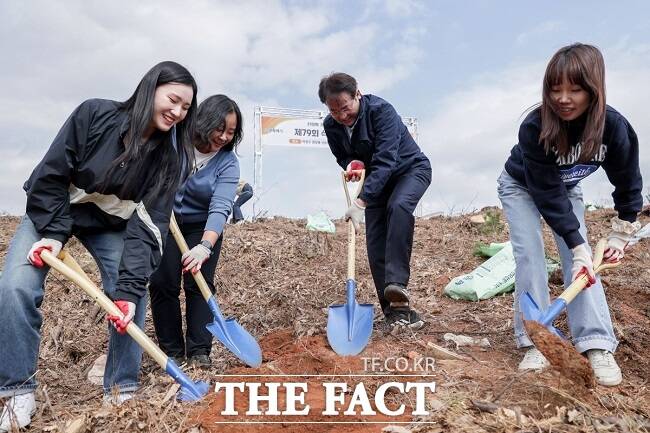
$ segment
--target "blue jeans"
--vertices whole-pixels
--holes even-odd
[[[241,206],[246,203],[249,199],[253,197],[253,191],[252,187],[248,184],[243,187],[242,191],[234,202],[232,212],[232,222],[235,223],[244,219],[241,209]]]
[[[519,302],[520,296],[527,291],[530,292],[538,306],[545,311],[550,303],[540,214],[527,188],[504,171],[498,179],[498,192],[509,227],[511,240],[516,264],[514,304],[514,328],[517,347],[528,347],[534,345],[525,333]],[[583,291],[567,306],[568,324],[576,349],[581,353],[591,349],[601,349],[613,352],[618,344],[614,333],[609,310],[600,278],[597,275],[597,282]],[[585,210],[580,184],[568,190],[568,197],[572,205],[573,211],[580,224],[580,234],[587,240],[587,235],[584,217]],[[553,232],[560,255],[565,288],[571,283],[572,252],[561,237]]]
[[[35,376],[37,366],[42,316],[39,308],[42,302],[44,293],[44,283],[49,267],[37,268],[28,263],[27,255],[33,243],[41,239],[30,219],[24,216],[15,233],[6,256],[0,282],[0,398],[33,391],[37,387]],[[137,389],[142,353],[140,346],[128,335],[119,335],[112,326],[108,326],[110,335],[107,361],[104,377],[104,393],[110,393],[112,387],[117,387],[120,392],[132,392]],[[118,269],[122,254],[124,231],[114,232],[105,231],[98,234],[78,236],[79,239],[95,259],[101,274],[104,291],[110,297],[114,291],[118,276]],[[143,328],[146,309],[146,296],[137,303],[134,323]]]

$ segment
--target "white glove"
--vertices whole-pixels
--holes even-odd
[[[184,273],[190,270],[193,274],[197,272],[201,269],[201,265],[209,258],[212,252],[209,248],[200,243],[184,254],[181,259],[182,264],[184,268],[182,273]]]
[[[34,243],[28,253],[27,260],[33,265],[37,267],[43,267],[44,264],[40,256],[40,251],[43,249],[49,249],[54,256],[58,256],[62,248],[62,243],[58,240],[47,238],[43,238],[38,241]]]
[[[575,281],[581,273],[586,272],[589,280],[589,285],[595,283],[595,275],[593,267],[593,261],[590,253],[585,243],[584,243],[577,246],[572,249],[573,254],[572,275],[571,281]]]
[[[608,243],[607,248],[603,256],[604,260],[609,261],[616,261],[621,260],[624,256],[624,252],[634,233],[640,229],[640,224],[638,221],[633,223],[619,219],[617,216],[611,219],[612,229],[607,239]]]
[[[361,206],[358,202],[358,198],[352,202],[352,205],[348,209],[345,214],[345,221],[351,220],[353,224],[356,233],[360,232],[360,226],[364,216],[365,212],[365,206]]]

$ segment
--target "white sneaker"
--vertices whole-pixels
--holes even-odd
[[[600,385],[607,386],[616,386],[622,382],[622,373],[612,353],[605,350],[593,349],[586,352],[588,358],[597,380]]]
[[[14,396],[7,400],[0,416],[0,432],[3,433],[12,431],[12,428],[22,428],[31,423],[31,417],[36,413],[36,405],[34,392],[27,393]]]
[[[542,370],[550,365],[548,361],[540,351],[534,347],[528,349],[523,359],[520,363],[518,367],[519,371],[536,370]]]
[[[103,396],[103,402],[104,406],[108,406],[112,405],[114,406],[118,406],[131,399],[134,397],[134,393],[128,393],[119,393],[115,395],[113,394],[107,394]]]

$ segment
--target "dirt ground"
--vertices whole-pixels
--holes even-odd
[[[65,432],[276,432],[358,432],[560,432],[650,432],[650,240],[643,241],[626,254],[624,266],[608,272],[603,279],[619,345],[616,356],[625,378],[620,387],[588,389],[550,370],[539,373],[519,373],[516,366],[523,354],[515,349],[512,328],[512,294],[478,302],[454,301],[441,292],[452,277],[470,272],[486,259],[472,255],[477,242],[505,242],[509,237],[499,209],[484,209],[481,213],[493,215],[485,225],[471,224],[469,216],[417,219],[412,263],[411,289],[415,307],[422,312],[428,326],[416,332],[391,335],[383,325],[377,310],[371,343],[358,357],[339,357],[329,348],[325,335],[327,306],[345,301],[346,231],[339,220],[336,235],[316,234],[305,230],[305,221],[278,218],[227,227],[216,282],[220,306],[260,340],[265,360],[259,369],[246,368],[216,342],[212,350],[213,367],[207,370],[186,369],[191,376],[211,383],[244,380],[231,375],[264,375],[357,374],[368,373],[362,358],[437,357],[427,342],[443,346],[463,356],[464,360],[436,360],[434,371],[427,372],[427,380],[436,381],[436,391],[427,399],[430,417],[371,417],[378,424],[367,423],[369,417],[345,417],[357,424],[218,424],[224,396],[212,392],[198,404],[177,403],[173,397],[176,384],[145,354],[142,372],[142,386],[135,400],[118,407],[102,407],[101,388],[85,378],[95,359],[107,350],[106,326],[103,315],[82,292],[53,271],[46,282],[37,394],[38,410],[28,431]],[[376,302],[366,258],[365,240],[361,234],[357,243],[358,302]],[[607,233],[613,210],[599,210],[587,213],[591,245]],[[447,332],[489,339],[489,347],[456,347],[442,339]],[[1,217],[0,222],[0,260],[1,264],[19,217]],[[97,284],[100,277],[92,259],[75,240],[68,247]],[[379,376],[361,379],[370,391],[387,379]],[[560,294],[561,277],[558,272],[551,276],[552,297]],[[309,393],[308,401],[321,413],[322,392]],[[412,404],[411,396],[391,395],[391,405]],[[548,227],[545,234],[548,255],[558,257]],[[317,385],[315,375],[295,379]],[[155,336],[148,315],[146,333]],[[640,222],[650,222],[647,208]],[[557,323],[565,327],[564,314]],[[310,421],[324,420],[316,414]],[[348,376],[349,384],[360,381]]]

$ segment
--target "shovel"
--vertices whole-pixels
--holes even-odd
[[[520,306],[525,320],[537,322],[553,333],[563,338],[565,338],[559,330],[552,325],[553,321],[567,306],[588,284],[588,275],[581,275],[560,295],[554,300],[546,311],[542,311],[536,303],[528,291],[520,298]],[[603,263],[603,255],[607,245],[607,241],[603,239],[597,243],[593,260],[594,268],[594,272],[596,273],[619,266],[620,261]]]
[[[181,386],[176,396],[179,401],[196,401],[202,399],[208,391],[208,384],[203,381],[194,382],[179,368],[177,364],[162,351],[135,323],[131,322],[126,326],[126,331],[156,362],[162,368]],[[78,264],[70,255],[63,251],[56,258],[48,249],[43,249],[40,253],[40,257],[52,268],[58,271],[81,288],[108,314],[123,317],[122,311],[98,288],[92,283]]]
[[[355,293],[356,289],[355,274],[355,240],[356,234],[351,220],[348,227],[348,250],[346,290],[346,303],[342,305],[331,305],[328,310],[327,336],[329,344],[338,355],[355,355],[363,351],[368,342],[372,332],[374,309],[373,304],[360,304],[356,302]],[[345,173],[343,173],[343,184],[348,205],[351,206],[351,198],[346,184]],[[366,170],[361,170],[361,178],[354,199],[358,196],[362,188]]]
[[[558,372],[574,382],[590,388],[594,386],[595,382],[594,372],[586,358],[579,353],[565,338],[559,330],[551,325],[554,320],[588,283],[588,277],[583,275],[572,283],[550,306],[546,311],[541,311],[528,292],[521,299],[520,304],[524,317],[524,326],[529,337],[537,348]],[[593,261],[595,273],[618,266],[620,261],[602,263],[604,252],[607,244],[606,240],[601,240],[596,247]]]
[[[214,296],[211,292],[201,272],[195,272],[193,276],[214,317],[214,322],[207,324],[206,328],[234,354],[244,363],[252,367],[259,367],[262,362],[262,352],[257,340],[238,323],[233,318],[225,319]],[[184,254],[190,250],[178,226],[174,216],[172,215],[170,223],[170,229],[182,254]]]

